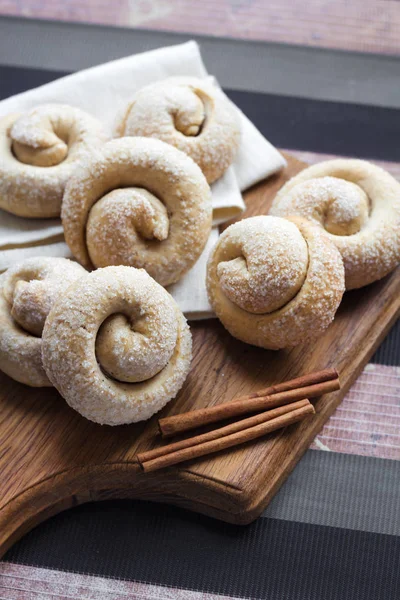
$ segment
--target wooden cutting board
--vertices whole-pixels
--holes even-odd
[[[313,370],[336,366],[341,374],[342,390],[316,399],[316,416],[256,442],[154,473],[142,474],[134,461],[135,453],[155,446],[156,418],[146,423],[113,428],[89,422],[70,409],[54,389],[33,389],[17,383],[0,373],[0,556],[25,533],[51,515],[80,503],[111,498],[139,498],[176,504],[233,523],[248,524],[261,513],[334,410],[400,313],[400,268],[387,278],[366,288],[346,294],[335,321],[317,342],[288,351],[272,352],[253,347],[233,339],[216,319],[193,323],[194,358],[191,372],[181,392],[160,414],[164,416],[220,402]],[[285,181],[307,165],[288,156],[288,167],[284,172],[257,186],[246,194],[247,210],[245,216],[266,213],[275,194]]]

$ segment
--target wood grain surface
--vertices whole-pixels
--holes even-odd
[[[261,513],[341,400],[400,312],[400,269],[387,278],[366,288],[346,294],[334,323],[318,341],[287,351],[272,352],[253,347],[233,339],[216,319],[192,324],[194,346],[192,370],[181,392],[158,416],[164,416],[220,402],[314,370],[336,366],[341,374],[342,389],[315,400],[316,416],[249,444],[154,473],[142,473],[134,459],[136,452],[154,448],[158,443],[156,417],[146,423],[112,428],[91,423],[70,409],[54,389],[33,389],[19,384],[0,373],[0,555],[33,526],[59,511],[83,502],[112,498],[139,498],[176,504],[230,522],[241,524],[249,523]],[[273,197],[286,180],[304,167],[303,163],[289,156],[287,170],[246,193],[247,216],[266,213]]]

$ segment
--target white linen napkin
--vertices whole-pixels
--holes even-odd
[[[0,102],[0,117],[12,112],[23,112],[44,103],[61,103],[73,105],[85,110],[101,120],[111,135],[117,115],[137,90],[146,85],[171,76],[185,76],[207,77],[208,74],[202,61],[198,44],[192,41],[180,45],[167,47],[131,56],[78,72],[32,90],[14,96]],[[244,208],[241,191],[276,172],[286,164],[284,158],[260,133],[241,111],[236,108],[240,116],[242,129],[242,142],[235,162],[219,180],[212,185],[213,218],[214,226],[240,215]],[[28,256],[48,255],[71,257],[70,253],[63,240],[62,227],[59,219],[32,220],[13,216],[0,210],[0,271]],[[218,236],[218,229],[213,229],[207,247],[194,267],[183,279],[169,289],[188,319],[213,317],[205,289],[205,276],[207,257]]]

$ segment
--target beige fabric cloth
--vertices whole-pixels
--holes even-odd
[[[197,42],[192,41],[184,44],[162,48],[114,61],[67,76],[40,87],[9,98],[0,103],[0,117],[12,112],[25,111],[43,103],[64,103],[82,108],[102,121],[111,134],[117,115],[136,91],[147,84],[172,76],[185,75],[208,77]],[[241,191],[281,169],[285,164],[283,157],[260,133],[238,108],[242,125],[242,141],[235,163],[212,187],[214,214],[214,226],[241,214],[244,208]],[[28,256],[40,255],[71,256],[63,241],[62,228],[59,219],[41,220],[31,220],[13,216],[0,210],[0,271]],[[189,273],[170,289],[187,318],[207,318],[213,316],[208,301],[204,283],[207,256],[219,233],[214,229],[203,255]]]

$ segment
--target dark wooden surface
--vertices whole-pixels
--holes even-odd
[[[341,374],[342,390],[322,397],[315,402],[316,416],[256,442],[154,473],[142,474],[134,460],[135,453],[155,447],[156,417],[146,423],[112,428],[91,423],[70,409],[54,389],[34,389],[23,386],[0,374],[0,556],[13,543],[38,523],[61,510],[91,500],[134,497],[172,503],[234,523],[247,524],[261,513],[333,411],[400,313],[400,270],[370,287],[346,294],[334,323],[317,342],[289,351],[272,352],[249,346],[233,339],[215,319],[192,324],[194,346],[192,371],[179,395],[157,416],[170,414],[220,402],[313,370],[336,366]],[[265,214],[274,195],[287,179],[303,168],[304,164],[289,156],[289,166],[283,173],[252,189],[246,196],[248,208],[246,215]]]

